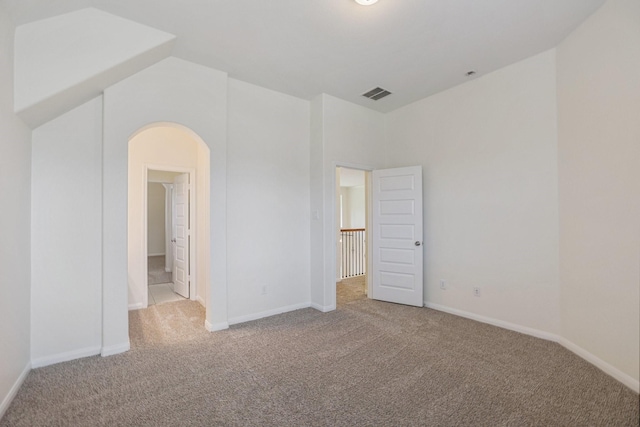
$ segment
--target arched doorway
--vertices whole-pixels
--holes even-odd
[[[187,211],[184,249],[189,256],[185,267],[188,290],[183,296],[199,302],[206,307],[210,281],[208,265],[210,250],[210,238],[208,233],[201,231],[210,229],[210,207],[208,190],[210,186],[210,150],[198,135],[186,127],[173,123],[161,122],[145,126],[134,133],[129,140],[128,153],[128,295],[129,309],[147,308],[149,301],[147,262],[149,253],[148,212],[147,196],[150,176],[160,177],[164,175],[171,177],[184,174],[187,178]]]
[[[187,219],[188,229],[187,249],[190,255],[187,268],[190,291],[189,298],[197,301],[206,307],[207,295],[210,283],[207,266],[210,252],[210,234],[198,231],[210,229],[210,209],[208,189],[210,188],[210,150],[198,135],[187,127],[175,123],[159,122],[145,126],[134,133],[129,140],[128,151],[128,212],[127,225],[128,293],[129,309],[145,308],[148,304],[147,271],[147,258],[149,253],[147,227],[148,217],[147,194],[150,171],[170,171],[184,173],[189,177],[189,193],[187,197],[190,214]]]
[[[106,356],[126,351],[130,348],[128,321],[127,215],[128,207],[128,141],[139,132],[163,122],[171,122],[200,140],[209,148],[210,186],[206,191],[209,197],[210,213],[210,229],[200,230],[199,234],[205,233],[210,239],[209,258],[204,265],[211,282],[207,289],[205,327],[212,331],[228,328],[226,253],[227,135],[227,78],[226,74],[175,58],[168,58],[106,89],[103,96],[102,165],[102,355]]]

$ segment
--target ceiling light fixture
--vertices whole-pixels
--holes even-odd
[[[358,4],[366,6],[371,5],[377,2],[379,0],[355,0]]]

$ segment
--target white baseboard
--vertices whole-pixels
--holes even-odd
[[[128,310],[130,311],[137,310],[141,309],[146,308],[142,302],[138,303],[130,304],[128,306]]]
[[[206,303],[204,299],[200,296],[196,296],[196,299],[194,299],[204,307],[206,307]]]
[[[85,348],[43,357],[32,359],[31,364],[32,368],[37,368],[47,366],[58,363],[64,362],[81,358],[85,357],[94,356],[100,354],[101,350],[100,346],[94,346]]]
[[[601,370],[637,393],[640,393],[640,382],[606,362],[584,349],[575,344],[563,337],[557,337],[559,338],[557,342],[565,348],[592,364]]]
[[[322,306],[316,303],[312,303],[311,302],[310,307],[315,309],[324,313],[328,312],[333,311],[336,309],[336,305]]]
[[[436,304],[425,302],[426,307],[436,310],[467,318],[517,332],[558,343],[568,350],[587,361],[626,386],[637,393],[640,393],[640,382],[589,352],[563,337],[559,335],[535,329],[500,320]]]
[[[100,353],[102,357],[105,357],[122,353],[128,351],[130,348],[130,341],[128,340],[124,343],[118,344],[110,346],[104,347],[102,349]]]
[[[0,402],[0,418],[1,420],[6,411],[15,397],[18,391],[24,382],[31,369],[31,364],[29,361],[9,391],[7,395],[3,399],[1,404]]]
[[[230,327],[229,326],[228,322],[222,322],[214,324],[211,323],[206,320],[205,321],[205,326],[206,330],[210,332],[214,332],[228,329]]]
[[[228,320],[229,325],[232,325],[246,322],[284,313],[296,310],[310,307],[310,303],[307,302],[278,308],[257,313],[241,316],[235,317]]]
[[[558,342],[559,336],[555,334],[543,331],[496,319],[461,310],[456,309],[428,302],[424,302],[425,306],[432,309],[448,313],[478,321],[482,323],[490,324],[499,327],[532,336],[551,341]]]
[[[148,257],[153,256],[163,256],[166,254],[164,253],[148,253],[147,255]]]

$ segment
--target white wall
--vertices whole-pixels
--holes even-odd
[[[130,308],[146,307],[147,285],[147,262],[144,249],[144,193],[147,182],[145,175],[145,167],[149,166],[153,168],[163,167],[176,170],[196,169],[198,165],[198,141],[184,130],[169,126],[157,126],[144,130],[133,137],[129,143],[128,170],[129,177],[128,196],[128,261],[129,295],[128,303]],[[156,184],[159,188],[159,202],[156,207],[162,218],[157,220],[156,228],[163,237],[157,244],[161,252],[165,251],[164,230],[164,187],[160,184]],[[201,250],[194,250],[196,264],[206,263],[207,252],[204,247],[204,241],[199,240],[200,232],[197,228],[194,237],[194,247]],[[154,226],[150,205],[148,206],[149,226]],[[205,285],[205,278],[194,275],[197,284]],[[205,181],[208,164],[204,164],[205,170],[199,177]],[[151,254],[153,248],[149,245],[146,250]],[[203,183],[196,180],[196,189]],[[201,202],[196,198],[197,210]]]
[[[311,102],[311,177],[310,181],[311,195],[311,295],[312,306],[323,311],[335,309],[336,248],[337,213],[336,196],[336,166],[346,166],[357,169],[371,169],[384,167],[386,161],[385,152],[384,114],[339,99],[322,93]]]
[[[210,266],[211,291],[207,296],[207,327],[213,330],[227,327],[226,264],[226,136],[227,114],[227,77],[225,73],[175,58],[168,58],[105,90],[104,94],[103,207],[103,325],[103,355],[128,349],[127,290],[127,201],[128,141],[135,132],[152,123],[163,122],[177,123],[191,129],[209,148],[211,173],[210,198],[210,234],[202,236],[210,239],[210,251],[207,262]]]
[[[227,230],[229,319],[233,323],[260,315],[309,305],[310,252],[309,247],[309,102],[233,79],[229,79],[228,178],[228,223]]]
[[[638,389],[640,320],[639,310],[640,292],[640,32],[640,3],[636,0],[611,0],[569,36],[557,49],[559,130],[560,254],[561,308],[564,338],[620,370],[631,380],[627,382]]]
[[[165,203],[166,193],[165,187],[159,183],[148,182],[147,199],[147,213],[148,217],[147,224],[147,245],[148,255],[165,255],[165,245],[166,241],[165,226],[165,215],[166,207]]]
[[[387,118],[390,166],[423,165],[424,238],[425,250],[424,270],[426,302],[547,332],[559,333],[557,170],[557,146],[555,66],[555,51],[551,50],[390,113]],[[473,287],[481,287],[481,297],[473,296]],[[448,289],[440,290],[439,281],[446,280]]]
[[[323,161],[324,149],[324,123],[323,112],[324,96],[321,95],[313,99],[310,106],[310,212],[311,218],[310,225],[310,296],[312,307],[324,311],[330,309],[324,302],[324,285],[327,280],[327,275],[325,259],[324,228],[324,165]],[[337,257],[333,260],[337,265]]]
[[[0,130],[0,198],[2,205],[0,213],[0,304],[0,419],[28,371],[30,356],[30,247],[31,159],[30,131],[13,112],[13,41],[14,27],[5,9],[4,3],[0,3]]]
[[[339,187],[340,191],[341,203],[342,204],[341,209],[341,214],[340,216],[341,224],[338,224],[339,227],[344,228],[350,228],[350,224],[349,199],[348,201],[349,196],[348,187],[343,187]],[[339,177],[335,178],[339,180]],[[335,202],[338,203],[338,200]]]
[[[354,186],[352,187],[341,187],[341,193],[343,200],[343,228],[365,228],[366,213],[365,202],[365,186]]]
[[[198,185],[196,189],[196,195],[199,206],[211,206],[211,184],[210,179],[213,173],[215,178],[219,176],[219,171],[211,171],[210,166],[210,149],[202,144],[197,144],[197,163],[196,172]],[[201,248],[204,258],[204,262],[200,262],[196,264],[197,275],[200,279],[201,285],[197,286],[196,291],[196,298],[202,305],[206,307],[209,293],[209,287],[205,285],[211,282],[211,261],[211,251],[205,247]],[[200,236],[212,236],[211,229],[210,218],[212,217],[211,208],[207,209],[198,209],[196,213],[197,228]],[[217,296],[218,300],[226,298],[226,294]],[[220,287],[221,278],[217,278],[218,282],[217,287]],[[212,209],[219,210],[222,206],[218,205]],[[221,232],[220,228],[216,228],[217,233]],[[219,167],[220,160],[214,167]],[[220,269],[221,267],[218,263],[216,268]],[[216,202],[219,203],[219,199],[215,197]],[[226,288],[226,278],[224,285]]]
[[[40,366],[100,352],[102,316],[101,309],[101,241],[101,198],[102,183],[101,176],[102,98],[99,97],[51,121],[34,130],[32,146],[31,267],[31,354],[33,366]]]

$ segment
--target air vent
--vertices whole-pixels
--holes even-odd
[[[376,101],[387,96],[391,94],[391,92],[382,88],[378,87],[377,87],[361,95],[372,100]]]

